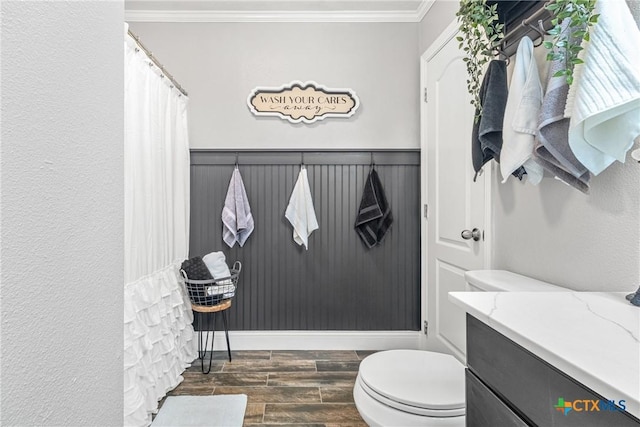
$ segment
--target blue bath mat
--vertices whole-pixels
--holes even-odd
[[[153,427],[169,427],[222,426],[227,427],[242,426],[247,403],[247,395],[235,395],[199,396],[168,396],[151,425]]]

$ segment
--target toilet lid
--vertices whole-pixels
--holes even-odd
[[[390,350],[372,354],[361,362],[359,370],[359,378],[366,392],[375,399],[401,410],[429,415],[436,411],[443,416],[453,416],[464,415],[465,403],[465,389],[464,366],[452,356],[433,352],[413,350]]]

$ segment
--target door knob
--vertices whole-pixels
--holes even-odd
[[[475,241],[479,241],[481,237],[481,231],[477,228],[472,229],[474,230],[463,230],[461,233],[461,237],[466,240],[472,239]]]

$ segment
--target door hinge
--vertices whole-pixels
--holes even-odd
[[[423,214],[426,219],[428,219],[428,204],[424,204]]]
[[[424,323],[423,327],[423,331],[425,336],[428,336],[428,321],[425,320]]]
[[[424,91],[424,102],[427,103],[428,103],[427,89],[425,86]]]

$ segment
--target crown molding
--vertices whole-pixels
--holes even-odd
[[[420,4],[417,10],[417,18],[416,22],[421,22],[431,8],[434,4],[436,0],[425,0],[420,3]]]
[[[353,11],[240,11],[206,10],[125,10],[125,22],[165,22],[188,23],[248,23],[271,22],[277,23],[288,22],[308,23],[315,22],[376,23],[416,23],[421,21],[436,0],[424,0],[416,10],[399,10],[367,11],[363,10]]]

